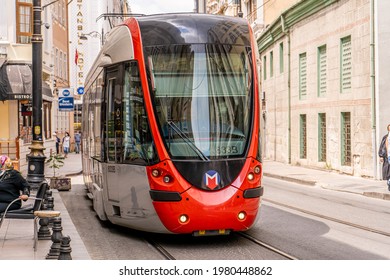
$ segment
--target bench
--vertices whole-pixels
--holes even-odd
[[[34,214],[34,212],[40,211],[48,185],[46,182],[42,182],[38,188],[36,196],[30,196],[27,200],[34,200],[34,204],[23,205],[21,208],[13,210],[8,210],[11,205],[17,201],[21,199],[18,198],[11,202],[3,213],[0,213],[0,229],[2,224],[5,219],[30,219],[34,220],[34,250],[36,250],[37,238],[38,234],[37,233],[37,226],[36,224],[39,217],[38,215]]]

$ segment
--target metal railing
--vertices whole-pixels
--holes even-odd
[[[20,160],[19,139],[17,138],[13,140],[0,140],[0,154],[4,154],[8,156],[11,160]]]

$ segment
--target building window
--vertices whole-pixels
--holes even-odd
[[[341,41],[341,65],[340,69],[341,93],[349,92],[352,86],[352,55],[351,36],[347,36],[349,37],[342,38]]]
[[[318,72],[317,76],[318,92],[318,96],[320,97],[324,97],[326,96],[327,84],[327,50],[326,45],[325,45],[318,48]]]
[[[64,79],[67,80],[68,80],[68,69],[67,65],[68,61],[67,59],[67,55],[68,54],[64,53]]]
[[[247,16],[249,23],[253,23],[257,18],[257,0],[250,0],[245,3],[247,3],[246,5],[248,17]]]
[[[307,95],[307,58],[306,53],[303,53],[299,55],[299,95],[300,99],[305,99]]]
[[[44,133],[45,139],[51,139],[52,135],[51,126],[52,128],[51,119],[51,110],[52,104],[53,103],[44,101],[43,104],[43,119]]]
[[[63,78],[63,55],[62,51],[60,51],[59,62],[58,68],[59,70],[59,74],[58,74],[60,78]]]
[[[318,116],[318,147],[319,161],[322,162],[326,162],[327,147],[326,134],[326,114],[324,113],[319,113]]]
[[[63,4],[62,2],[62,25],[65,26],[66,24],[66,5],[67,5],[65,1],[62,0]]]
[[[18,0],[16,3],[16,16],[17,26],[16,31],[17,43],[26,44],[27,44],[31,43],[31,39],[33,31],[32,29],[33,23],[33,9],[32,0]]]
[[[341,115],[341,163],[342,165],[351,166],[351,116],[350,112],[342,112]]]
[[[300,117],[300,158],[302,159],[306,159],[307,157],[307,127],[306,114],[301,114]]]
[[[284,71],[284,48],[283,43],[280,43],[279,48],[279,65],[280,73],[283,73]]]
[[[270,54],[270,77],[273,77],[273,51],[271,51]]]
[[[31,143],[32,141],[32,106],[31,101],[24,100],[20,100],[22,101],[19,101],[19,139],[24,143],[22,144]]]
[[[263,58],[263,79],[266,80],[267,78],[267,60],[265,55]]]
[[[58,49],[56,47],[55,52],[55,76],[57,76],[58,78],[59,74],[59,60],[58,62],[59,57],[58,53]]]
[[[61,0],[60,2],[59,0],[57,9],[58,15],[58,20],[61,25],[62,23],[63,16],[62,13],[62,6],[63,4]]]

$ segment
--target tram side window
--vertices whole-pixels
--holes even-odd
[[[128,163],[145,164],[154,164],[157,160],[157,155],[152,137],[144,104],[143,91],[140,78],[138,64],[134,61],[126,63],[125,68],[123,99],[123,140],[123,161]]]
[[[115,72],[112,77],[109,73],[108,80],[108,84],[107,89],[108,89],[107,112],[107,129],[106,127],[107,135],[107,158],[109,162],[121,163],[121,146],[120,142],[122,138],[122,131],[123,125],[121,121],[121,93],[119,84]]]

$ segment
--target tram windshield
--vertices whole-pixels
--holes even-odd
[[[156,46],[146,48],[150,86],[156,108],[156,114],[164,141],[172,159],[200,159],[205,161],[215,159],[241,157],[245,155],[251,129],[252,103],[252,65],[249,47],[230,45],[200,44],[184,45]]]

